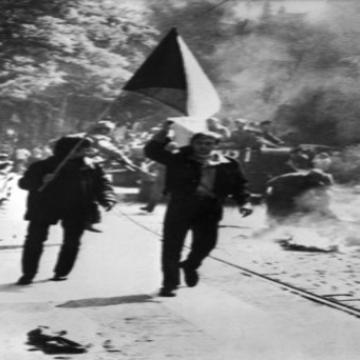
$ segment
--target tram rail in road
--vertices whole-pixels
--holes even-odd
[[[245,275],[251,277],[255,277],[280,288],[293,294],[322,305],[330,307],[336,310],[344,312],[355,317],[360,318],[360,310],[353,306],[349,305],[352,301],[360,301],[360,299],[352,297],[350,293],[318,295],[312,292],[274,278],[268,275],[257,272],[220,257],[210,255],[209,258],[225,265],[240,270]],[[160,239],[161,235],[160,233],[155,231],[149,227],[138,221],[132,216],[124,212],[120,209],[116,208],[115,212],[117,216],[120,216],[126,218],[133,223],[138,226],[151,233]],[[345,295],[346,299],[338,300],[334,299],[337,297],[344,297]]]

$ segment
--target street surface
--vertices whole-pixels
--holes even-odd
[[[112,212],[104,214],[103,232],[99,234],[87,232],[84,237],[81,252],[75,268],[68,281],[60,282],[49,281],[61,240],[61,230],[57,227],[53,228],[43,254],[40,271],[33,285],[21,287],[14,284],[20,274],[21,248],[27,224],[22,219],[26,194],[14,186],[11,198],[1,207],[0,254],[1,269],[0,274],[0,356],[1,360],[82,359],[110,360],[129,359],[160,360],[169,358],[183,360],[188,359],[303,360],[358,359],[360,351],[360,318],[308,300],[279,285],[248,274],[231,265],[235,264],[294,286],[356,305],[360,302],[360,244],[352,233],[334,233],[331,241],[338,246],[338,252],[292,251],[284,250],[271,234],[258,234],[265,225],[264,208],[258,207],[250,218],[242,219],[235,208],[228,207],[221,225],[219,245],[200,270],[201,282],[196,288],[180,287],[177,298],[161,298],[156,296],[161,280],[159,261],[161,224],[164,206],[160,205],[152,215],[139,211],[141,204],[126,201],[123,189],[119,189],[119,198],[123,199]],[[44,354],[27,344],[27,332],[42,325],[55,331],[66,330],[68,338],[89,347],[86,354]],[[353,218],[354,193],[341,197],[341,203],[337,210]],[[316,237],[307,241],[320,240]]]

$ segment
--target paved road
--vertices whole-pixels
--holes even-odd
[[[314,228],[310,231],[306,228],[295,228],[289,229],[313,251],[290,251],[285,249],[279,244],[279,232],[264,233],[263,237],[255,235],[266,226],[264,207],[257,207],[251,217],[242,219],[234,208],[227,208],[220,229],[220,240],[217,247],[212,256],[240,266],[273,279],[339,302],[360,309],[360,247],[359,224],[352,222],[343,222],[340,227],[329,222],[321,225],[326,231],[330,239],[326,239],[318,235],[319,224],[310,224]],[[120,204],[118,208],[118,214],[129,218],[136,223],[157,234],[161,234],[162,219],[164,211],[163,205],[156,209],[155,213],[147,215],[139,210],[139,205]],[[339,201],[336,209],[341,217],[359,204],[351,204],[349,200],[353,195],[347,193],[343,194],[335,193]],[[329,249],[331,245],[337,246],[338,251],[330,252],[315,251],[314,249]],[[223,279],[210,279],[220,287]]]
[[[160,281],[159,261],[160,241],[156,232],[160,232],[163,207],[159,207],[153,216],[138,212],[139,204],[120,204],[114,212],[105,216],[102,234],[86,233],[80,257],[71,278],[67,282],[57,283],[49,282],[62,233],[55,227],[45,251],[36,283],[28,287],[18,287],[13,284],[19,274],[21,234],[24,230],[20,216],[25,193],[17,192],[7,206],[7,214],[13,225],[6,230],[8,235],[18,234],[18,237],[4,239],[0,256],[1,269],[0,276],[0,351],[1,359],[10,360],[20,359],[39,360],[50,357],[39,352],[30,352],[26,340],[26,332],[40,325],[67,330],[70,338],[91,346],[87,354],[64,357],[102,360],[123,359],[211,359],[307,360],[358,359],[359,349],[360,321],[353,316],[313,303],[286,290],[245,274],[237,269],[213,259],[207,260],[201,270],[202,280],[194,290],[182,286],[177,297],[172,299],[155,297]],[[225,256],[244,265],[258,266],[261,271],[277,266],[283,266],[288,275],[294,265],[300,272],[301,256],[308,262],[300,274],[310,272],[309,264],[317,265],[319,261],[308,258],[306,254],[286,252],[276,243],[266,240],[258,242],[246,238],[256,226],[260,226],[263,216],[261,210],[253,217],[240,222],[236,211],[229,209],[223,223],[220,244],[213,256]]]

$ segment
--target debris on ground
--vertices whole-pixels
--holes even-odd
[[[334,245],[329,245],[325,246],[313,244],[305,243],[307,242],[302,242],[294,241],[294,239],[290,238],[286,239],[282,239],[277,241],[283,249],[291,251],[296,251],[317,252],[323,252],[327,253],[332,252],[338,252],[339,250],[338,246]]]
[[[68,332],[64,330],[54,332],[50,330],[48,326],[40,326],[37,328],[32,330],[27,333],[28,337],[27,344],[34,346],[31,351],[41,350],[46,354],[78,354],[87,352],[89,345],[85,346],[78,343],[63,336]]]

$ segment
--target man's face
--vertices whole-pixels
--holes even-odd
[[[216,148],[217,144],[217,140],[211,137],[205,136],[196,139],[192,141],[192,146],[194,153],[195,156],[204,157],[210,155],[212,151]]]
[[[331,165],[332,161],[329,155],[318,154],[314,156],[313,163],[314,168],[320,169],[324,171],[327,171]]]

